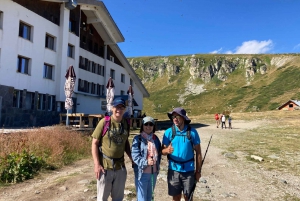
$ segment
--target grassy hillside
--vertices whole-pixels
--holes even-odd
[[[246,69],[240,66],[231,73],[225,74],[229,78],[225,81],[221,81],[215,76],[208,82],[204,82],[200,78],[190,80],[189,66],[185,66],[183,60],[188,61],[190,58],[186,56],[173,56],[169,58],[169,64],[176,65],[181,70],[175,75],[165,72],[161,76],[157,75],[145,80],[149,73],[147,70],[149,64],[154,58],[149,57],[141,58],[136,58],[142,65],[136,68],[136,72],[143,81],[145,86],[150,93],[150,97],[144,99],[144,106],[143,111],[150,115],[160,118],[166,118],[165,113],[172,110],[172,107],[176,107],[181,106],[185,108],[190,115],[210,114],[227,110],[234,112],[241,112],[264,111],[274,110],[283,103],[291,99],[295,99],[300,100],[300,93],[299,89],[300,83],[300,56],[295,54],[292,60],[279,67],[275,65],[271,65],[271,61],[274,55],[255,55],[265,64],[267,64],[267,70],[265,74],[256,73],[250,80],[246,78]],[[187,95],[183,104],[178,100],[179,94],[185,93],[187,81],[197,85],[204,84],[205,91],[197,95],[191,94]],[[235,59],[237,58],[241,60],[249,57],[249,55],[236,55],[222,56],[225,58]],[[204,64],[209,60],[213,60],[214,55],[202,55]]]

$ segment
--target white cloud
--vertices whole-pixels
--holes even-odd
[[[253,40],[251,41],[247,41],[242,43],[242,45],[236,48],[235,54],[257,54],[266,53],[273,48],[273,44],[272,40],[263,41],[259,41]]]
[[[235,54],[233,52],[229,50],[230,51],[226,51],[225,54]]]
[[[252,41],[247,41],[242,43],[242,45],[235,48],[235,51],[230,50],[222,52],[222,50],[223,48],[210,52],[210,54],[260,54],[269,52],[273,47],[273,43],[272,40],[263,41],[251,40]],[[300,44],[294,47],[296,48],[300,48]]]
[[[212,52],[209,53],[211,54],[216,54],[221,53],[222,49],[221,47],[220,49],[212,51]]]
[[[299,49],[300,47],[300,43],[296,45],[293,49]]]

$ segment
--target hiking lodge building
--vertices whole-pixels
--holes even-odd
[[[299,110],[300,108],[300,101],[298,100],[290,100],[286,102],[277,108],[279,109],[277,110],[281,110],[290,111]]]
[[[126,41],[102,1],[86,0],[1,0],[0,7],[0,127],[26,127],[51,125],[59,123],[59,113],[66,113],[64,105],[66,98],[64,88],[66,71],[72,64],[76,74],[75,89],[72,97],[74,104],[71,112],[75,113],[98,114],[104,114],[106,110],[106,84],[111,76],[115,86],[115,94],[126,98],[128,89],[131,84],[134,92],[134,109],[143,110],[143,97],[149,97],[149,94],[129,63],[117,44]]]

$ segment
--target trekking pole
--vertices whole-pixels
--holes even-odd
[[[151,166],[151,172],[152,176],[151,176],[152,190],[152,201],[154,201],[154,180],[153,182],[154,178],[154,177],[153,173],[154,175],[153,170],[153,164]],[[151,156],[152,160],[153,163],[153,157],[153,156]]]
[[[210,144],[213,134],[212,134],[209,141],[206,151],[202,160],[201,167],[200,166],[200,170],[201,172],[202,166],[203,164],[207,153],[208,149],[210,145]]]
[[[208,145],[206,149],[206,151],[202,160],[201,166],[200,169],[200,174],[201,172],[201,171],[205,158],[208,151],[208,149],[210,145],[210,144],[213,134],[212,134],[208,143]],[[192,201],[193,200],[193,196],[196,186],[196,184],[197,182],[195,178],[195,182],[192,188],[192,190],[188,198],[188,201]]]

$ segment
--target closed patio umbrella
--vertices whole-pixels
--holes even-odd
[[[128,91],[127,90],[128,98],[128,115],[131,117],[133,114],[133,98],[134,92],[131,85],[130,84]]]
[[[106,98],[107,104],[107,113],[110,117],[111,114],[112,104],[114,97],[114,86],[113,79],[110,77],[106,86],[107,90]]]
[[[72,95],[74,91],[75,85],[76,76],[75,71],[72,65],[68,67],[68,69],[65,76],[66,80],[64,88],[65,93],[66,97],[65,104],[65,108],[67,111],[66,121],[66,125],[69,125],[69,119],[68,114],[70,109],[71,110],[73,106],[73,104]]]

